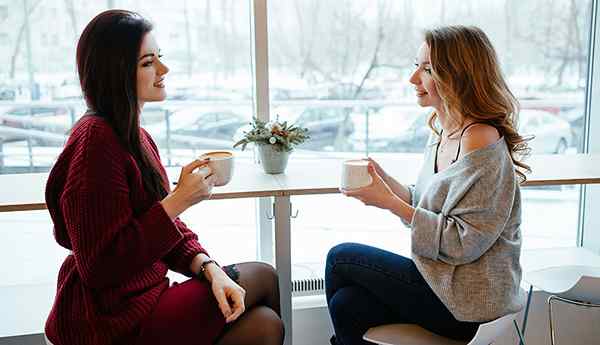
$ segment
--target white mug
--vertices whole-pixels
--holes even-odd
[[[372,183],[372,179],[368,171],[368,166],[369,162],[365,160],[357,159],[352,160],[347,160],[343,162],[341,181],[340,187],[343,189],[355,189],[367,186]]]
[[[200,156],[199,159],[209,158],[208,165],[215,177],[215,186],[223,186],[230,182],[233,175],[234,165],[234,158],[233,153],[226,151],[214,151],[212,152],[208,152]]]

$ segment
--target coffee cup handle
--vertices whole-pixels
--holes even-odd
[[[206,177],[210,176],[212,173],[212,169],[208,166],[203,166],[197,170],[197,173],[203,174]]]

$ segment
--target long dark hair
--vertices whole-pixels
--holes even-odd
[[[77,65],[81,87],[89,110],[97,116],[104,118],[114,130],[121,143],[133,156],[141,172],[144,186],[156,199],[161,199],[167,194],[161,174],[141,142],[139,121],[140,111],[137,96],[137,66],[139,52],[144,36],[154,28],[151,23],[135,12],[123,10],[109,10],[101,13],[91,20],[81,35],[77,47]]]

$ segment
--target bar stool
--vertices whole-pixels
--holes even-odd
[[[381,345],[487,345],[492,344],[497,337],[510,328],[515,321],[518,313],[513,313],[480,325],[473,339],[469,342],[463,342],[450,339],[435,334],[415,324],[391,324],[379,326],[371,328],[363,335],[363,339]]]
[[[547,301],[549,309],[549,323],[551,344],[555,345],[555,333],[553,319],[552,303],[556,301],[587,308],[593,308],[600,307],[600,267],[573,265],[565,266],[552,267],[526,273],[525,280],[532,286],[551,294]],[[526,324],[532,289],[530,289],[524,320],[524,324]]]

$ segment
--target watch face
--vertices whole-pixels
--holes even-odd
[[[230,265],[224,266],[222,268],[225,273],[234,281],[239,284],[239,278],[240,274],[239,270],[235,264]]]

